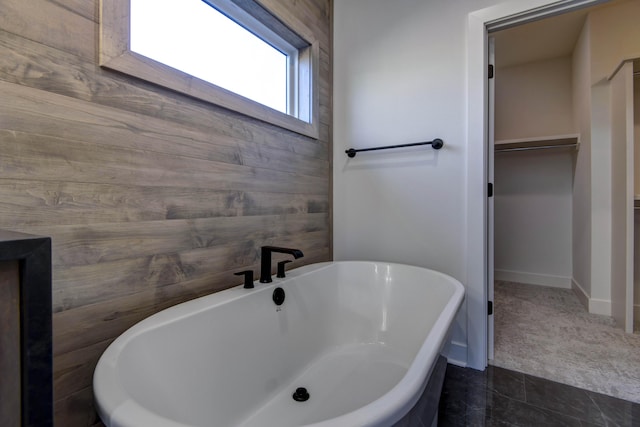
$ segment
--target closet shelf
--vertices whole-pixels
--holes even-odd
[[[578,149],[579,145],[579,134],[571,134],[567,135],[556,135],[552,136],[528,138],[505,140],[495,140],[494,149],[496,153],[500,152],[515,151],[524,151],[546,149],[573,148]]]

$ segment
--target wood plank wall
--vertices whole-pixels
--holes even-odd
[[[259,272],[259,247],[267,243],[300,248],[306,255],[295,266],[332,258],[330,186],[331,172],[331,0],[263,0],[263,4],[281,17],[293,16],[313,30],[320,43],[320,140],[310,139],[121,74],[98,67],[98,0],[1,0],[0,9],[0,228],[53,237],[54,359],[55,425],[67,427],[100,425],[93,408],[91,383],[93,370],[99,356],[113,339],[134,323],[170,305],[241,283],[232,273],[249,267]]]

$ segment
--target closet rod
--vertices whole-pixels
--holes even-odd
[[[578,143],[573,143],[575,144],[553,145],[538,146],[530,147],[525,147],[503,148],[499,148],[495,147],[495,153],[505,152],[510,151],[524,151],[544,149],[563,148],[574,148],[578,146]]]

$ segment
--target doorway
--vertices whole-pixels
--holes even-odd
[[[579,67],[584,66],[585,32],[594,31],[585,24],[591,15],[622,2],[611,2],[606,5],[564,13],[490,33],[496,38],[495,131],[488,123],[487,176],[491,178],[495,164],[494,198],[487,202],[488,227],[487,284],[489,298],[493,293],[492,242],[495,236],[495,319],[489,316],[488,356],[492,356],[492,324],[495,320],[496,354],[492,364],[631,400],[637,394],[638,380],[633,372],[640,358],[625,359],[624,334],[615,328],[610,317],[591,314],[611,314],[611,307],[606,307],[606,282],[612,282],[612,213],[591,213],[593,199],[599,197],[604,204],[611,206],[612,172],[610,135],[597,134],[603,126],[585,129],[580,114],[589,115],[588,120],[609,120],[609,99],[609,83],[592,83],[593,66],[582,73]],[[589,180],[595,177],[608,178],[609,191],[592,191]],[[587,227],[588,237],[595,243],[587,245],[588,253],[579,253],[585,248],[582,227]],[[589,90],[586,106],[580,94],[583,87]],[[628,350],[637,354],[640,342],[633,342]],[[616,359],[616,365],[607,372],[607,362]],[[586,143],[586,153],[578,150],[581,140]],[[493,211],[496,219],[495,232],[492,226]],[[490,103],[493,98],[489,84],[488,97]],[[600,291],[603,298],[590,298]],[[585,200],[583,186],[589,191]],[[603,257],[594,259],[599,250]],[[496,142],[493,155],[493,132]],[[593,227],[599,220],[602,227]]]

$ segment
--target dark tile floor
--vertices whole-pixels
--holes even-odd
[[[604,395],[501,368],[489,366],[484,372],[448,365],[440,401],[438,427],[478,426],[608,426],[633,427],[640,426],[640,405]]]

